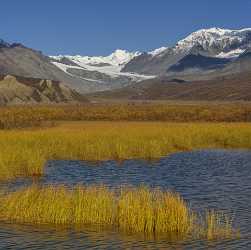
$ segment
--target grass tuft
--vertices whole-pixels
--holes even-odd
[[[224,215],[213,211],[207,212],[206,218],[198,223],[195,215],[189,208],[185,201],[181,198],[179,194],[165,191],[155,190],[151,190],[147,187],[133,188],[122,188],[120,192],[116,193],[103,186],[78,186],[72,189],[68,189],[63,186],[56,186],[40,187],[35,185],[30,187],[4,195],[2,194],[0,200],[0,219],[4,221],[39,224],[51,224],[62,225],[69,224],[78,226],[81,225],[94,225],[115,226],[120,230],[130,232],[144,233],[148,234],[171,233],[178,236],[187,237],[191,236],[196,232],[200,231],[200,237],[205,236],[209,240],[219,239],[234,237],[235,233],[230,220],[222,220]]]

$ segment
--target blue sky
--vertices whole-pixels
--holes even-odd
[[[0,34],[0,38],[12,42],[16,41],[21,42],[27,46],[40,50],[49,55],[62,54],[107,55],[117,48],[121,48],[129,50],[135,50],[146,51],[163,46],[171,45],[191,32],[201,28],[215,27],[230,28],[236,29],[246,27],[251,27],[251,0],[154,0],[44,0],[14,0],[10,1],[2,1],[0,19],[1,23]]]

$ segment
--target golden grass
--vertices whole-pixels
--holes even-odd
[[[247,102],[241,103],[179,103],[171,102],[169,103],[118,103],[96,104],[53,106],[25,106],[3,107],[0,108],[0,129],[21,128],[52,125],[54,121],[62,120],[63,121],[158,121],[181,122],[251,122],[251,104]]]
[[[142,158],[147,159],[153,159],[162,157],[175,152],[197,149],[214,148],[233,148],[237,149],[242,148],[251,149],[251,124],[232,123],[175,123],[153,122],[74,122],[72,123],[63,123],[53,128],[40,129],[0,131],[0,179],[4,180],[21,176],[29,176],[42,175],[47,160],[87,160],[94,161],[114,159],[114,160]]]
[[[195,216],[186,203],[178,194],[165,191],[155,190],[151,190],[145,187],[135,188],[122,188],[120,192],[116,193],[103,186],[93,186],[87,187],[79,186],[70,190],[62,186],[56,187],[51,186],[45,187],[32,186],[25,189],[4,195],[0,196],[0,219],[4,221],[15,222],[39,224],[53,224],[60,225],[65,224],[78,225],[108,225],[115,226],[120,230],[130,232],[137,232],[150,234],[165,233],[173,233],[179,236],[186,237],[190,236],[201,237],[205,237],[210,240],[221,238],[235,237],[235,232],[230,223],[221,221],[220,225],[218,219],[218,214],[214,212],[210,212],[205,219],[199,222],[195,220]],[[201,234],[197,235],[198,231]]]
[[[157,190],[150,192],[148,188],[140,187],[142,188],[131,190],[123,190],[118,203],[118,222],[120,227],[127,231],[148,232],[146,233],[156,232],[160,233],[173,232],[177,232],[180,234],[186,234],[191,232],[193,224],[193,217],[183,199],[177,194],[169,192],[164,192]]]

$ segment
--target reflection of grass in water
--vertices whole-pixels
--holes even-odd
[[[234,237],[235,233],[229,221],[219,223],[219,215],[215,212],[208,213],[205,219],[198,222],[195,215],[189,208],[182,198],[178,194],[174,193],[157,190],[151,190],[145,187],[135,188],[122,188],[120,192],[116,193],[102,186],[95,186],[85,187],[79,186],[71,190],[62,186],[56,187],[45,187],[31,186],[31,187],[5,195],[1,196],[0,215],[1,220],[25,223],[62,225],[66,224],[75,225],[108,225],[116,226],[123,231],[128,232],[152,234],[171,233],[178,236],[187,237],[194,234],[197,237],[205,237],[210,240],[220,238]]]
[[[0,131],[0,179],[14,178],[20,176],[35,176],[43,174],[45,164],[47,160],[58,160],[62,159],[73,160],[91,160],[95,161],[102,160],[115,159],[114,160],[139,158],[152,159],[162,157],[174,152],[187,150],[207,148],[251,148],[251,125],[247,124],[231,124],[213,123],[209,124],[191,123],[138,122],[82,122],[78,123],[61,124],[57,127],[38,130],[22,130]]]

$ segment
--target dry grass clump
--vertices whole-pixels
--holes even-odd
[[[220,224],[218,214],[214,212],[209,212],[204,221],[197,223],[195,217],[184,200],[178,194],[174,193],[157,190],[151,190],[145,187],[135,188],[122,188],[118,194],[110,190],[103,186],[93,186],[87,187],[79,186],[70,190],[62,186],[56,187],[51,186],[45,187],[32,186],[0,197],[0,219],[6,221],[40,224],[55,224],[60,225],[65,224],[78,225],[108,225],[115,226],[120,230],[131,232],[138,232],[150,234],[165,233],[172,233],[184,237],[193,236],[194,233],[200,231],[200,237],[205,237],[210,240],[220,238],[233,237],[235,233],[230,223],[226,222]]]
[[[190,123],[139,122],[78,122],[76,123],[65,123],[53,128],[33,130],[22,130],[0,131],[0,180],[8,179],[23,176],[35,176],[42,175],[47,160],[89,160],[91,161],[116,159],[137,159],[135,158],[154,159],[159,158],[175,152],[197,149],[214,148],[242,148],[251,149],[251,125],[247,124],[205,123],[206,124]]]

